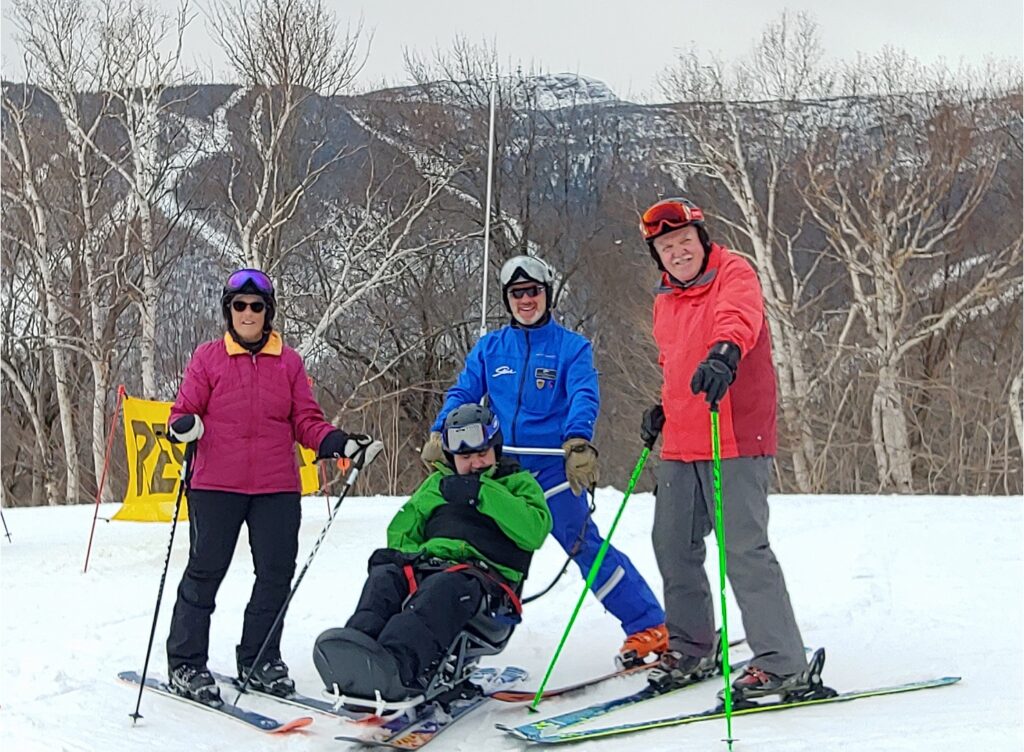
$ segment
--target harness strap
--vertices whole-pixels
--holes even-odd
[[[511,587],[507,583],[488,572],[466,563],[460,563],[452,566],[442,571],[449,572],[467,571],[466,573],[484,580],[499,586],[509,598],[518,617],[522,615],[522,605],[520,599]]]
[[[406,578],[409,590],[409,596],[411,597],[417,591],[418,587],[416,580],[414,568],[413,568],[412,564],[405,564],[403,567],[403,572]]]

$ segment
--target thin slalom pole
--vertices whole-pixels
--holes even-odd
[[[601,545],[594,561],[588,573],[584,587],[572,613],[543,679],[528,709],[535,712],[557,661],[588,592],[591,588],[609,547],[611,539],[631,494],[642,471],[651,450],[651,445],[647,444],[644,448],[634,468],[622,501],[610,528]]]
[[[487,297],[489,266],[489,247],[490,225],[492,193],[493,160],[495,125],[495,110],[497,79],[497,73],[492,80],[489,98],[489,129],[485,211],[484,224],[484,255],[482,269],[482,300],[480,329],[479,333],[482,338],[487,332],[486,318],[487,314]]]
[[[245,675],[232,704],[236,706],[249,684],[252,676],[259,664],[273,635],[280,625],[291,601],[335,519],[341,505],[355,481],[363,463],[352,461],[350,465],[351,469],[345,485],[342,489],[326,523],[322,529],[303,567],[291,588],[285,601],[279,610],[272,625],[257,654]]]
[[[195,451],[195,441],[186,445],[181,468],[178,492],[172,516],[172,523],[165,562],[158,589],[158,594],[145,658],[139,686],[139,693],[135,710],[130,716],[135,724],[142,716],[139,712],[149,664],[158,618],[161,603],[180,509],[183,496],[188,480],[188,473],[190,469]]]
[[[116,427],[116,423],[126,394],[125,388],[122,383],[117,390],[117,400],[111,420],[105,452],[103,466],[97,489],[94,510],[94,516],[90,533],[83,570],[83,574],[87,572],[100,503],[108,469]]]
[[[734,739],[732,735],[732,713],[733,709],[730,670],[728,624],[726,590],[726,576],[727,560],[721,484],[721,467],[718,403],[712,403],[710,407],[712,453],[713,461],[713,487],[714,491],[716,536],[719,556],[719,578],[722,619],[721,639],[722,649],[722,671],[725,685],[724,692],[724,706],[727,729],[726,741],[731,752]]]

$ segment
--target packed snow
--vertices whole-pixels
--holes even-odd
[[[1022,509],[1022,497],[776,496],[772,497],[772,539],[785,573],[806,644],[827,647],[825,682],[843,691],[948,675],[964,676],[958,685],[911,694],[734,719],[735,750],[783,751],[812,750],[956,750],[1019,750],[1024,746],[1022,652]],[[274,737],[149,692],[142,698],[143,721],[131,723],[137,690],[116,681],[118,671],[142,668],[170,524],[99,523],[88,573],[82,572],[92,507],[4,509],[12,540],[0,539],[0,651],[0,748],[17,751],[266,750],[297,752],[354,749],[334,739],[344,722],[320,715],[307,730]],[[300,688],[316,695],[320,684],[311,659],[312,642],[322,630],[345,622],[362,587],[368,554],[383,543],[385,527],[402,500],[388,496],[346,499],[289,610],[282,649]],[[486,663],[522,665],[532,673],[529,688],[538,685],[583,583],[571,570],[551,593],[530,606],[504,654]],[[589,597],[551,679],[552,687],[607,671],[622,637],[616,622]],[[233,565],[221,589],[212,628],[211,667],[230,671],[253,574],[244,531]],[[495,730],[494,723],[527,723],[525,707],[492,702],[431,743],[432,752],[524,749],[524,744]],[[726,750],[724,720],[584,743],[572,748],[654,752],[660,750]],[[660,591],[660,580],[649,540],[654,497],[640,493],[631,499],[614,538]],[[595,721],[596,725],[701,710],[714,704],[717,681]],[[149,672],[165,676],[164,640],[176,586],[186,560],[188,528],[178,528]],[[631,691],[644,683],[631,676],[540,705],[550,715]],[[305,498],[300,568],[328,517],[324,498]],[[535,558],[527,594],[547,584],[563,563],[565,554],[551,540]],[[607,531],[623,494],[607,487],[598,492],[597,522]],[[240,704],[283,720],[304,714],[297,709],[246,695]],[[735,603],[729,610],[732,636],[743,634]],[[709,574],[717,584],[715,543],[709,538]],[[103,505],[100,517],[111,516],[116,506]],[[734,661],[747,656],[746,648],[735,648]]]

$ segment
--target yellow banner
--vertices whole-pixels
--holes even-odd
[[[123,415],[128,475],[128,481],[122,506],[112,518],[118,520],[141,521],[170,521],[177,496],[179,479],[184,452],[184,445],[170,442],[166,435],[166,426],[172,403],[137,399],[125,395],[123,402]],[[316,493],[320,488],[314,452],[296,444],[297,460],[299,464],[302,491],[304,495]],[[183,499],[179,520],[187,520],[187,504]]]

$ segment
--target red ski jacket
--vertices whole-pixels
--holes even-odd
[[[659,363],[663,371],[662,402],[666,419],[662,434],[662,459],[692,461],[712,459],[710,417],[704,393],[693,395],[689,384],[694,372],[714,344],[723,341],[733,342],[740,348],[741,356],[736,377],[719,406],[721,458],[772,456],[776,453],[776,380],[762,294],[755,271],[743,257],[713,243],[705,273],[685,289],[664,273],[654,303],[653,331],[659,350]]]
[[[185,414],[198,414],[204,423],[204,433],[197,444],[191,483],[191,488],[232,492],[250,495],[302,491],[295,442],[316,451],[325,436],[333,430],[313,396],[302,360],[296,351],[284,345],[278,332],[272,332],[265,346],[256,354],[249,353],[228,334],[222,339],[203,343],[195,351],[188,365],[170,416],[170,423]]]

